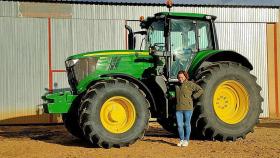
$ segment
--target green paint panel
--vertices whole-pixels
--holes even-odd
[[[71,92],[67,91],[63,92],[49,93],[42,97],[42,99],[49,103],[44,104],[44,112],[47,113],[67,113],[73,101],[77,96],[76,95],[72,95]]]
[[[125,55],[129,55],[133,54],[136,55],[141,55],[148,56],[149,54],[150,53],[146,50],[104,50],[100,51],[97,51],[82,53],[74,55],[71,56],[67,58],[67,60],[76,59],[85,58],[91,56],[114,56]]]
[[[85,56],[94,56],[98,57],[98,61],[96,66],[96,70],[85,78],[79,82],[77,87],[78,93],[81,93],[87,89],[87,87],[92,81],[101,79],[100,76],[106,74],[122,73],[128,75],[129,75],[135,78],[141,79],[142,77],[143,72],[148,68],[153,66],[153,63],[149,61],[153,58],[151,57],[147,51],[125,51],[119,50],[117,51],[106,51],[96,53],[97,52],[82,54]],[[114,68],[110,68],[111,62],[113,57],[118,57],[119,59],[117,63],[115,64]],[[131,52],[127,54],[126,53],[126,52]]]

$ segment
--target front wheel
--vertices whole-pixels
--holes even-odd
[[[145,94],[134,84],[126,80],[120,79],[114,79],[98,83],[94,85],[88,90],[83,99],[81,110],[80,121],[80,125],[83,131],[85,138],[92,144],[96,144],[101,147],[107,148],[127,146],[133,143],[138,139],[143,137],[144,133],[148,126],[148,121],[150,117],[149,103],[145,97]]]
[[[259,116],[262,111],[261,108],[261,104],[263,100],[260,94],[261,88],[256,82],[256,77],[250,74],[248,69],[240,64],[231,62],[219,62],[201,69],[197,75],[198,82],[204,90],[204,94],[199,99],[195,106],[194,113],[192,120],[193,121],[194,131],[198,132],[202,136],[209,139],[228,140],[235,140],[240,137],[245,138],[246,134],[253,130],[254,126],[257,124]]]
[[[69,132],[74,136],[80,139],[84,139],[83,132],[81,128],[80,129],[79,120],[79,116],[78,111],[80,104],[80,102],[81,100],[79,95],[73,102],[70,109],[69,109],[68,113],[66,113],[62,114],[62,119],[64,123],[64,125],[68,132]]]

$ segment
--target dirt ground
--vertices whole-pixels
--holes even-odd
[[[176,144],[178,139],[171,134],[162,129],[160,125],[155,122],[150,122],[150,127],[143,139],[128,147],[107,149],[95,148],[89,146],[84,142],[70,135],[62,125],[44,126],[0,126],[0,157],[3,158],[55,158],[79,158],[83,157],[100,158],[160,158],[203,157],[251,157],[264,157],[273,158],[280,157],[280,120],[273,120],[263,119],[255,128],[255,132],[248,134],[245,140],[240,139],[234,142],[205,141],[197,140],[191,140],[189,147],[177,147]]]

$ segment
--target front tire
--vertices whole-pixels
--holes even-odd
[[[73,102],[70,109],[68,113],[63,113],[62,115],[62,119],[64,123],[64,125],[68,132],[72,134],[74,136],[80,139],[84,139],[83,132],[80,127],[79,122],[79,116],[78,111],[80,104],[81,98],[79,95]]]
[[[210,66],[203,68],[198,72],[197,77],[198,82],[204,90],[204,94],[199,99],[195,106],[193,118],[192,118],[195,134],[199,134],[203,137],[208,139],[227,140],[235,140],[238,138],[245,138],[246,134],[253,131],[254,126],[258,123],[258,119],[261,112],[261,104],[263,100],[260,94],[261,88],[256,82],[256,77],[250,74],[248,69],[240,64],[231,62],[218,62]]]
[[[113,79],[102,82],[100,82],[94,85],[88,90],[83,99],[81,110],[80,121],[80,125],[83,131],[85,137],[92,145],[96,144],[101,147],[107,148],[127,146],[134,143],[138,139],[143,137],[145,131],[148,127],[148,123],[150,116],[149,107],[149,103],[145,97],[145,94],[134,84],[126,80],[120,79]]]

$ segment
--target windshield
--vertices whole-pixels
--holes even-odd
[[[164,36],[164,21],[162,20],[158,20],[160,21],[153,22],[149,28],[148,27],[147,34],[147,38],[148,36],[146,43],[146,49],[148,49],[152,47],[157,50],[162,51],[164,51],[165,50],[164,45],[165,41]]]

